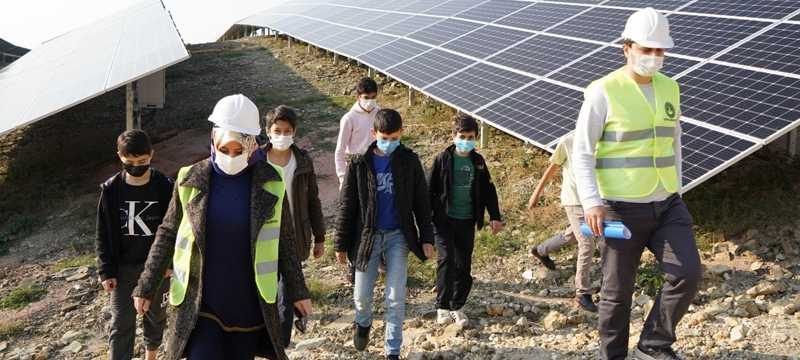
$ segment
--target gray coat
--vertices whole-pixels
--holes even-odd
[[[195,164],[181,183],[176,184],[173,196],[163,222],[158,229],[143,272],[134,291],[134,296],[155,300],[153,297],[162,281],[164,273],[171,264],[178,228],[182,218],[182,207],[178,194],[178,186],[190,186],[199,190],[199,194],[187,205],[187,213],[191,219],[192,230],[195,237],[195,245],[192,249],[190,274],[187,292],[183,303],[176,307],[168,306],[168,328],[166,334],[166,359],[173,360],[182,358],[191,333],[195,326],[201,302],[202,288],[203,250],[205,246],[206,219],[209,185],[212,167],[210,158]],[[301,268],[293,250],[294,234],[288,202],[285,198],[282,217],[291,221],[282,221],[281,228],[279,255],[279,272],[286,280],[286,295],[293,300],[309,299],[309,295]],[[277,198],[261,187],[267,181],[279,179],[279,175],[273,168],[262,161],[254,165],[251,194],[251,227],[252,257],[255,257],[255,242],[259,231],[266,219],[272,217]],[[269,304],[260,299],[262,314],[276,355],[275,359],[288,360],[281,342],[277,304]]]

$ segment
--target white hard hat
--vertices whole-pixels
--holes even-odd
[[[633,13],[628,19],[622,34],[622,38],[631,40],[644,47],[666,49],[674,47],[674,43],[669,33],[669,25],[667,17],[657,11],[651,7],[647,7]]]
[[[224,97],[218,101],[208,119],[221,129],[234,131],[255,136],[261,132],[258,108],[252,101],[242,94],[237,94]]]

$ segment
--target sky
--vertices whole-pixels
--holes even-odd
[[[1,0],[0,5],[0,38],[26,48],[34,48],[45,41],[70,30],[92,22],[105,16],[128,7],[142,0]],[[170,11],[180,33],[186,43],[201,43],[214,41],[236,21],[257,11],[266,9],[277,4],[289,0],[163,0],[166,8]]]

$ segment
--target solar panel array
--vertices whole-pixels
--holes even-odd
[[[533,1],[497,0],[404,1],[384,0],[292,1],[244,19],[237,24],[267,27],[366,64],[442,102],[469,113],[518,138],[552,151],[560,137],[572,132],[583,98],[582,92],[590,82],[624,65],[620,34],[629,15],[642,6],[652,6],[669,16],[676,47],[670,50],[663,72],[679,81],[682,91],[683,189],[688,190],[800,125],[800,2],[796,0],[766,0],[757,2],[730,0],[562,0]]]
[[[49,40],[0,71],[0,134],[44,118],[79,103],[161,70],[189,58],[189,54],[169,14],[160,0],[147,0]]]

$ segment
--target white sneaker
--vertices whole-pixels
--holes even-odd
[[[460,311],[450,311],[450,316],[455,320],[455,324],[460,325],[458,326],[464,327],[468,325],[469,321],[468,317],[463,312],[459,310]]]
[[[451,313],[449,310],[441,309],[437,309],[437,316],[436,323],[439,325],[443,325],[448,323],[453,320]]]

